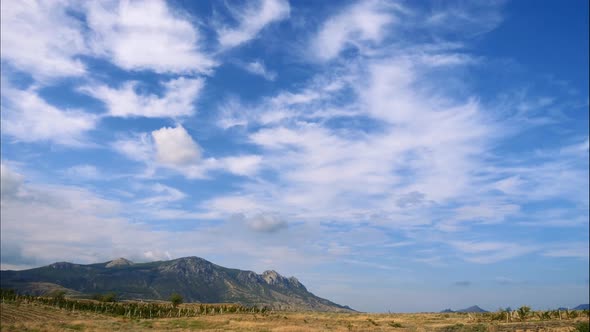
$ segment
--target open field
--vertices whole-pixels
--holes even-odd
[[[588,316],[580,316],[574,319],[537,320],[533,317],[528,321],[506,322],[485,322],[477,315],[437,313],[425,314],[381,314],[347,313],[289,312],[248,313],[234,313],[205,315],[194,317],[146,319],[136,319],[100,314],[84,311],[62,309],[34,302],[24,303],[1,303],[0,320],[1,331],[161,331],[165,330],[186,331],[196,330],[201,331],[274,331],[278,332],[297,331],[402,331],[473,332],[481,332],[485,331],[496,332],[509,331],[513,332],[574,331],[576,324],[588,321]]]

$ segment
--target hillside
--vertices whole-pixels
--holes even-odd
[[[115,292],[120,299],[136,299],[167,300],[173,292],[181,294],[186,302],[219,303],[229,302],[247,305],[265,305],[278,309],[328,311],[352,311],[352,309],[318,297],[311,293],[294,277],[287,278],[274,271],[266,271],[260,275],[250,271],[226,268],[197,257],[187,257],[173,260],[144,263],[134,263],[123,258],[103,263],[85,265],[66,262],[59,262],[43,267],[20,271],[1,271],[0,286],[4,288],[11,288],[23,293],[39,295],[53,289],[66,290],[69,294],[79,296],[110,292]]]

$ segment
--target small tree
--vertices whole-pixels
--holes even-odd
[[[527,306],[521,306],[517,311],[520,320],[524,321],[530,313],[531,312],[531,308]]]
[[[179,304],[183,303],[183,298],[180,294],[176,293],[174,293],[170,296],[170,300],[174,308],[176,308]]]

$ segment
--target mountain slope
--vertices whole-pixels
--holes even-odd
[[[589,310],[590,308],[590,304],[581,304],[572,309],[573,310]]]
[[[114,291],[120,299],[142,299],[167,300],[173,292],[181,294],[186,302],[220,303],[225,302],[240,303],[246,305],[266,305],[277,309],[331,311],[352,311],[348,307],[339,305],[325,299],[320,298],[311,293],[294,277],[287,278],[274,271],[267,271],[260,275],[254,272],[222,267],[198,257],[188,257],[172,260],[137,264],[122,258],[104,263],[85,265],[63,262],[56,263],[43,267],[20,271],[1,271],[0,284],[2,288],[12,288],[22,292],[32,293],[31,283],[50,283],[87,295]]]

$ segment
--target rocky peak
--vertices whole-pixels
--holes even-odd
[[[263,272],[262,277],[265,281],[268,284],[275,285],[281,283],[285,278],[282,276],[277,272],[273,270],[268,270]]]
[[[135,264],[131,261],[121,257],[111,261],[106,264],[105,267],[108,268],[123,266],[129,266]]]
[[[273,270],[267,270],[261,275],[264,280],[267,284],[281,287],[286,288],[299,288],[306,289],[295,277],[286,278],[281,275],[277,272]]]
[[[188,277],[196,275],[203,275],[212,278],[216,273],[212,263],[204,259],[197,257],[192,256],[177,259],[167,262],[159,267],[160,271],[170,273],[174,273]]]

